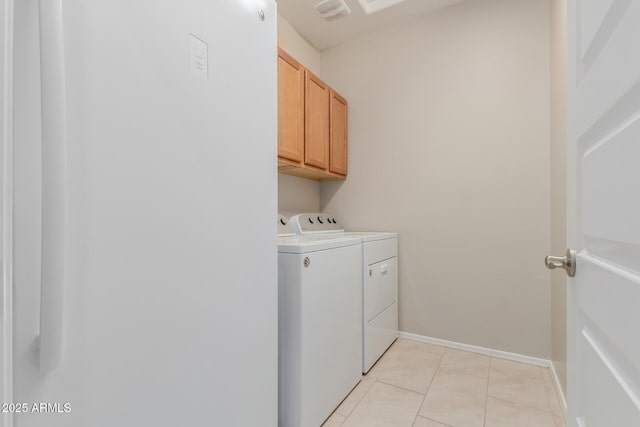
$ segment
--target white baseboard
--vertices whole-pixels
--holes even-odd
[[[553,383],[560,401],[560,405],[564,415],[566,418],[567,408],[567,404],[565,395],[560,383],[554,364],[550,362],[550,370]]]
[[[493,349],[435,338],[399,331],[399,337],[427,343],[456,349],[482,354],[498,358],[515,361],[547,368],[552,365],[549,360]]]

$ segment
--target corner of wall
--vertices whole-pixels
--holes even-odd
[[[321,53],[298,32],[285,18],[278,14],[277,22],[278,46],[283,49],[315,74],[321,76]]]
[[[550,233],[550,254],[562,254],[567,246],[567,211],[566,207],[567,165],[566,149],[567,145],[567,101],[566,97],[567,85],[566,18],[566,0],[551,0],[550,15],[550,55],[551,59],[550,70],[551,81],[550,136],[550,163],[551,167],[550,194],[550,212],[551,216]],[[567,340],[566,331],[566,277],[562,274],[551,273],[550,307],[551,311],[551,356],[553,367],[562,390],[566,393],[566,344]]]
[[[316,212],[320,210],[320,182],[297,177],[279,174],[278,179],[278,212]],[[278,14],[278,45],[316,75],[320,75],[320,52],[304,39],[286,19]]]

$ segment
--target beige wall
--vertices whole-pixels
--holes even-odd
[[[303,212],[320,212],[320,186],[319,182],[286,175],[278,174],[278,212],[287,215]]]
[[[566,176],[566,119],[567,64],[566,49],[566,0],[551,0],[551,162],[551,241],[550,254],[563,255],[566,248],[566,219],[567,215],[566,206],[566,189],[567,185]],[[566,395],[566,276],[561,272],[552,272],[551,277],[551,357],[563,389]]]
[[[549,3],[541,0],[477,0],[462,3],[416,21],[389,28],[322,53],[322,77],[349,100],[349,178],[344,182],[321,183],[321,209],[340,216],[348,229],[393,230],[399,231],[400,327],[403,331],[546,358],[550,358],[550,276],[542,261],[550,246],[549,158],[550,154]]]
[[[282,213],[311,212],[316,212],[320,210],[320,182],[279,174],[278,185],[278,211]],[[320,70],[321,58],[320,53],[298,34],[294,28],[282,17],[278,15],[278,45],[315,74],[320,76]]]

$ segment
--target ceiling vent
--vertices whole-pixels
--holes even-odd
[[[366,14],[371,14],[382,10],[400,3],[405,0],[358,0],[361,6]]]
[[[340,17],[349,15],[351,11],[349,7],[344,0],[323,0],[314,5],[315,8],[325,20],[331,20],[336,19]]]

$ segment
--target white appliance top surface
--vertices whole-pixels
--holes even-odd
[[[393,232],[344,232],[342,235],[352,237],[360,237],[363,242],[379,240],[397,238],[397,233]]]
[[[337,248],[354,245],[360,245],[361,239],[357,237],[349,237],[339,234],[334,235],[313,236],[303,235],[299,235],[291,237],[278,237],[278,253],[292,253],[299,254]]]
[[[289,220],[289,225],[292,231],[301,235],[321,235],[340,234],[345,236],[356,237],[360,238],[363,242],[393,238],[397,238],[397,233],[387,232],[345,232],[341,224],[334,215],[319,213],[303,213],[292,216]]]

